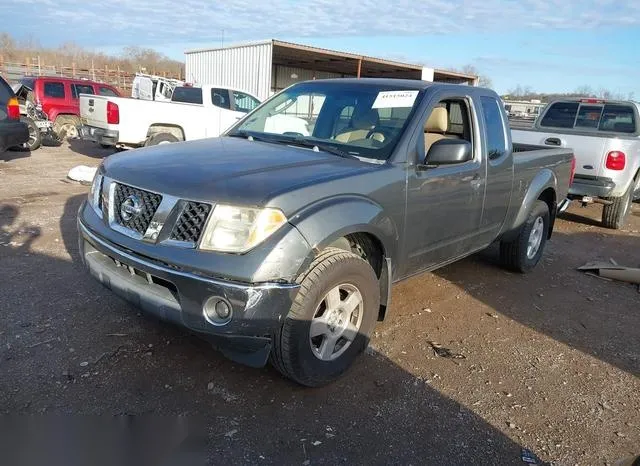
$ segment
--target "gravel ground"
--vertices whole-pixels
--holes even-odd
[[[635,286],[590,277],[575,269],[588,261],[612,258],[624,265],[640,266],[640,205],[635,203],[627,230],[614,232],[598,227],[601,206],[572,207],[561,221],[539,267],[527,277],[506,272],[496,266],[494,249],[395,286],[391,318],[377,327],[369,350],[343,379],[323,389],[305,389],[283,379],[270,366],[260,370],[242,367],[227,360],[198,338],[145,316],[90,279],[79,264],[74,216],[88,188],[65,179],[69,169],[78,164],[96,166],[110,152],[76,142],[56,148],[46,147],[32,153],[0,153],[0,279],[2,318],[0,325],[0,412],[7,414],[61,413],[182,415],[200,421],[209,463],[235,464],[522,464],[522,449],[529,449],[543,462],[562,465],[609,464],[640,451],[640,294]],[[439,357],[432,346],[448,348],[457,358]]]

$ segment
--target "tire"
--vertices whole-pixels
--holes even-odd
[[[620,229],[624,227],[626,223],[627,214],[631,210],[631,206],[633,201],[633,192],[635,183],[632,182],[626,192],[621,197],[611,198],[605,198],[605,200],[611,201],[612,204],[604,205],[602,215],[602,223],[604,227],[612,229]]]
[[[62,142],[68,138],[74,138],[78,136],[78,131],[77,129],[80,124],[80,120],[77,116],[73,115],[61,115],[56,118],[53,128],[55,132],[58,136]]]
[[[99,146],[104,149],[110,149],[114,147],[115,146],[113,146],[109,144],[104,144],[100,143]]]
[[[531,271],[538,263],[543,254],[547,239],[550,225],[550,214],[548,206],[544,201],[537,200],[518,235],[514,240],[508,242],[504,241],[500,243],[500,260],[504,267],[513,271],[524,273]],[[537,244],[537,248],[533,245]]]
[[[169,133],[157,133],[148,138],[145,144],[146,147],[151,146],[162,144],[179,142],[179,139],[173,135]]]
[[[25,117],[21,117],[20,120],[28,126],[29,134],[29,139],[25,146],[29,151],[35,151],[41,146],[42,142],[42,135],[39,129],[31,118]]]
[[[339,378],[365,349],[376,322],[379,309],[380,295],[378,280],[370,264],[353,253],[335,248],[327,248],[319,254],[306,271],[297,280],[301,287],[280,329],[274,337],[270,359],[273,366],[286,377],[304,386],[316,387],[328,384]],[[353,313],[335,306],[333,313],[329,307],[330,295],[339,297],[339,306],[344,306],[353,297],[358,304]],[[328,332],[311,338],[312,321]],[[327,344],[323,346],[328,334],[337,340],[328,339]],[[352,341],[346,336],[337,335],[352,335]],[[351,328],[343,334],[341,330]],[[330,350],[322,352],[326,346]]]

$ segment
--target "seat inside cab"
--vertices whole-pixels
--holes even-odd
[[[346,143],[368,139],[372,139],[380,142],[384,142],[384,136],[380,133],[373,130],[379,123],[379,113],[374,109],[360,109],[356,108],[351,119],[349,126],[342,132],[334,137],[338,141]]]
[[[463,100],[449,100],[440,102],[435,108],[427,119],[424,126],[424,134],[425,154],[429,152],[430,147],[436,142],[442,139],[461,139],[471,142],[471,127],[469,119],[469,115],[466,104]]]

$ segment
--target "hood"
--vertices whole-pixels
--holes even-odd
[[[373,170],[376,166],[365,162],[347,159],[323,152],[315,152],[309,149],[229,137],[220,137],[180,143],[167,144],[124,152],[110,156],[104,162],[105,175],[123,183],[151,191],[168,194],[184,199],[209,202],[227,202],[243,205],[264,205],[272,198],[287,191],[331,180],[355,175],[362,172]]]

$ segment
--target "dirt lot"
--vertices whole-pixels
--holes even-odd
[[[0,155],[0,278],[2,318],[0,325],[0,413],[179,414],[205,421],[209,462],[229,464],[523,464],[520,451],[527,447],[543,461],[565,465],[611,464],[628,455],[640,453],[640,294],[632,285],[593,278],[574,270],[587,261],[613,258],[623,265],[640,266],[640,204],[635,204],[628,229],[617,233],[597,226],[601,207],[573,207],[558,225],[541,264],[529,277],[507,273],[495,265],[495,250],[476,256],[433,273],[419,276],[394,287],[392,318],[378,326],[370,348],[343,380],[323,389],[305,389],[283,380],[273,368],[249,369],[228,361],[202,341],[178,329],[145,317],[88,277],[79,264],[74,216],[88,188],[65,180],[67,171],[76,164],[96,165],[109,152],[80,144],[42,149],[30,155],[10,151]],[[437,356],[428,342],[436,342],[463,356],[454,359]]]

